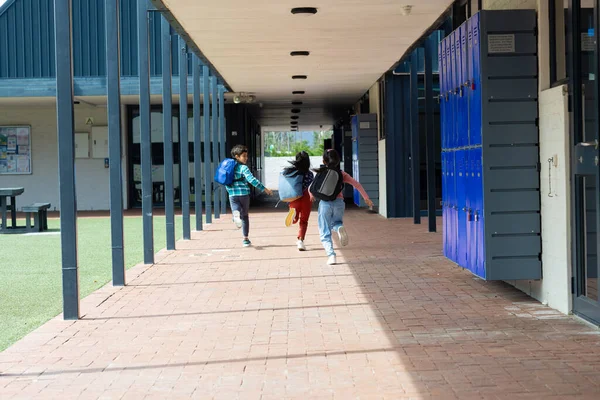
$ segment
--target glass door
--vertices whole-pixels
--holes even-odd
[[[598,95],[598,26],[598,0],[572,1],[573,6],[568,13],[568,22],[570,48],[569,55],[570,60],[571,126],[574,147],[572,151],[574,231],[573,312],[589,320],[600,323],[600,306],[598,294],[599,289],[598,274],[599,270],[598,249],[600,215],[597,211],[600,198],[599,152]]]

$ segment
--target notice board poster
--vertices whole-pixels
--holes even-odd
[[[32,174],[31,161],[31,128],[27,126],[0,126],[0,175],[17,174]]]

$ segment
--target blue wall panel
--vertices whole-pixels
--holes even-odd
[[[0,8],[0,78],[55,78],[54,54],[54,27],[53,0],[10,0]],[[104,0],[79,0],[73,2],[73,39],[74,73],[75,77],[104,77],[106,73],[104,6]],[[136,0],[120,0],[121,40],[121,76],[137,76],[137,39]],[[160,13],[150,13],[151,74],[156,77],[162,73],[160,57]],[[173,40],[173,71],[177,71],[180,51],[175,34]],[[188,69],[191,73],[191,59],[188,59]]]

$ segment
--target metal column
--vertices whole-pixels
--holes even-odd
[[[72,50],[71,9],[71,0],[55,0],[54,4],[55,32],[56,88],[57,115],[59,177],[60,220],[61,232],[62,275],[63,291],[63,319],[68,320],[74,320],[79,318],[79,294],[77,244],[77,207],[76,202],[74,144],[73,75]]]
[[[436,232],[436,192],[435,169],[435,143],[434,120],[433,77],[433,60],[432,53],[434,49],[431,36],[425,40],[425,93],[426,123],[426,148],[427,176],[428,210],[429,232]]]
[[[209,68],[206,66],[203,67],[203,123],[204,151],[205,169],[204,167],[205,197],[205,207],[206,223],[209,224],[212,222],[212,174],[213,170],[212,165],[210,123],[210,91]]]
[[[218,97],[217,76],[211,76],[210,80],[212,113],[211,122],[212,149],[215,166],[219,164],[219,149],[218,147],[219,143],[218,120]],[[214,195],[214,219],[220,219],[220,188],[213,191]]]
[[[154,264],[153,211],[153,187],[152,176],[151,137],[150,102],[150,66],[149,61],[148,0],[138,0],[138,66],[140,85],[140,128],[142,187],[143,240],[144,256],[144,264]]]
[[[414,224],[421,224],[420,189],[420,145],[419,122],[418,78],[418,53],[415,49],[411,54],[410,77],[410,114],[411,146],[411,160],[412,178],[413,200],[413,220]]]
[[[121,112],[120,83],[119,0],[106,0],[105,5],[106,38],[107,76],[107,106],[109,137],[109,184],[112,252],[112,278],[114,286],[125,286],[124,246],[123,241],[123,192],[121,158],[122,149],[121,142]]]
[[[174,175],[173,171],[174,167],[173,146],[172,113],[172,75],[171,28],[169,23],[163,15],[161,21],[162,61],[163,104],[163,139],[164,145],[163,149],[164,163],[164,195],[166,230],[166,240],[167,250],[175,250],[176,246],[175,241],[174,195]]]
[[[188,101],[187,97],[188,93],[187,87],[188,57],[187,46],[184,39],[180,36],[179,41],[180,52],[179,57],[179,86],[180,94],[179,113],[180,135],[179,141],[180,147],[180,165],[181,187],[180,193],[182,213],[183,239],[188,241],[191,237],[190,216],[190,190],[189,167],[189,146],[188,123]]]
[[[218,90],[218,101],[219,105],[218,109],[219,115],[219,148],[220,160],[226,159],[226,131],[224,110],[224,97],[225,89],[223,85],[219,85]],[[227,210],[226,204],[227,200],[227,193],[224,187],[221,190],[221,214],[226,214]]]
[[[193,54],[193,111],[194,157],[194,176],[195,198],[195,227],[196,231],[203,231],[202,216],[203,212],[202,197],[203,193],[202,164],[202,156],[201,147],[202,143],[201,130],[201,98],[200,94],[201,88],[200,81],[201,69],[202,67],[199,58]]]

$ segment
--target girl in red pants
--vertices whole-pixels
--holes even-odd
[[[288,227],[299,222],[299,228],[297,246],[299,251],[306,251],[304,241],[308,225],[308,221],[310,216],[312,205],[308,189],[314,178],[314,174],[310,170],[310,160],[309,156],[305,151],[301,151],[296,156],[294,161],[290,161],[291,166],[284,169],[284,175],[292,175],[303,174],[303,196],[289,204],[290,209],[284,224]]]

